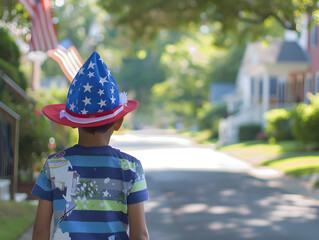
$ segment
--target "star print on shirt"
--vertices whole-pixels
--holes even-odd
[[[97,65],[91,61],[90,62],[88,68],[89,70],[90,68],[94,69],[94,65]]]
[[[106,197],[107,198],[109,194],[107,190],[106,189],[104,193],[103,191],[103,197]]]
[[[91,101],[91,98],[87,98],[85,95],[85,99],[81,101],[85,103],[85,107],[87,104],[91,104],[90,99]]]
[[[74,85],[75,87],[77,79],[74,79],[72,83],[72,85]]]
[[[91,94],[91,88],[94,86],[90,86],[88,82],[87,85],[85,85],[83,86],[85,90],[83,91],[85,92],[89,91]]]
[[[88,75],[89,78],[94,77],[94,72],[89,72]]]

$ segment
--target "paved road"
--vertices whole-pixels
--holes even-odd
[[[144,167],[146,173],[150,195],[150,199],[146,204],[146,214],[149,231],[152,240],[192,240],[196,239],[236,240],[248,239],[263,240],[319,240],[319,200],[292,193],[281,187],[280,176],[277,172],[270,169],[255,169],[247,163],[215,151],[208,147],[204,148],[196,145],[187,139],[152,131],[141,131],[139,132],[130,132],[120,136],[114,136],[112,143],[113,147],[118,147],[140,159]]]

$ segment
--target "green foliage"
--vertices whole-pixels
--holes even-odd
[[[269,139],[273,139],[276,141],[288,140],[292,140],[293,138],[291,132],[292,115],[291,111],[284,109],[274,109],[269,111],[268,111],[265,116],[267,123],[265,130],[265,133],[268,138]]]
[[[56,150],[59,150],[72,145],[76,143],[77,137],[77,133],[73,129],[55,124],[47,119],[41,112],[41,110],[44,105],[65,102],[66,95],[66,91],[62,91],[61,89],[54,88],[48,91],[31,92],[31,95],[35,101],[31,102],[17,103],[9,92],[5,90],[3,97],[3,102],[14,111],[20,115],[19,150],[19,170],[26,172],[32,172],[31,170],[38,167],[43,159],[49,154]],[[56,148],[54,149],[49,149],[48,144],[51,137],[55,138]],[[31,176],[27,176],[29,181]]]
[[[239,127],[238,137],[239,141],[244,141],[255,140],[257,136],[258,133],[261,132],[262,128],[260,124],[246,124],[248,125],[243,125]]]
[[[211,70],[207,77],[208,81],[212,83],[212,82],[217,83],[215,82],[230,83],[235,83],[241,61],[244,53],[245,47],[243,46],[239,46],[235,45],[237,46],[230,49],[230,50],[226,52],[224,56],[217,55],[217,56],[212,58],[212,64],[210,65],[214,66]]]
[[[5,240],[15,240],[30,227],[34,221],[36,213],[36,206],[28,203],[20,203],[9,201],[0,201],[0,239]]]
[[[25,76],[22,73],[19,69],[20,63],[20,53],[19,49],[14,40],[9,34],[8,31],[3,28],[0,27],[0,70],[4,72],[7,75],[21,87],[21,88],[26,89],[27,84]],[[1,79],[0,82],[2,81]]]
[[[311,13],[317,9],[317,0],[311,1],[298,0],[290,1],[277,0],[261,1],[257,1],[243,0],[234,4],[234,0],[227,0],[179,1],[138,1],[138,8],[137,1],[115,0],[106,1],[100,0],[97,2],[107,11],[114,15],[113,21],[116,25],[125,26],[130,37],[136,41],[142,39],[147,42],[154,38],[163,29],[189,31],[189,27],[194,23],[200,26],[210,23],[214,26],[210,31],[218,36],[222,37],[219,42],[221,42],[225,36],[236,33],[238,41],[248,34],[253,38],[259,35],[266,36],[264,22],[270,19],[274,19],[284,28],[294,30],[299,30],[298,20],[304,12]]]
[[[151,89],[154,84],[161,82],[165,80],[165,73],[163,68],[160,64],[160,56],[155,56],[150,52],[146,53],[145,51],[145,58],[140,59],[137,57],[128,58],[124,58],[119,73],[114,74],[120,89],[129,93],[134,93],[134,99],[140,102],[143,106],[142,108],[138,108],[136,112],[137,113],[145,116],[145,118],[149,117],[153,110],[150,104],[152,96],[151,93]]]
[[[161,62],[165,68],[167,77],[165,81],[154,85],[152,89],[154,104],[156,104],[157,110],[162,112],[159,117],[158,121],[167,116],[175,116],[173,120],[182,120],[186,128],[191,126],[197,124],[197,112],[207,100],[208,96],[208,84],[206,80],[207,73],[210,68],[210,61],[213,55],[219,52],[217,48],[211,46],[211,36],[205,35],[199,33],[194,36],[182,36],[179,42],[167,45],[163,54],[162,53]],[[163,108],[165,112],[163,114]]]
[[[319,94],[314,95],[310,94],[309,97],[310,101],[309,105],[302,103],[298,104],[295,108],[293,113],[293,117],[292,132],[296,139],[302,143],[307,145],[310,148],[317,148],[319,145],[319,131],[317,130],[319,123]]]
[[[216,104],[212,105],[209,103],[207,103],[203,105],[203,107],[198,110],[197,119],[199,120],[199,124],[201,128],[201,129],[205,130],[207,129],[211,131],[211,138],[216,138],[218,137],[219,125],[219,120],[227,115],[227,106],[224,104]]]

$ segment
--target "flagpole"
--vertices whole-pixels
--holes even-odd
[[[32,61],[32,73],[31,80],[30,84],[32,91],[38,91],[40,86],[40,74],[41,62],[38,60],[34,60],[36,61]]]
[[[46,53],[41,51],[32,51],[34,52],[29,52],[27,55],[28,59],[31,61],[32,65],[32,73],[30,81],[30,86],[33,92],[34,91],[38,91],[40,87],[40,76],[41,66],[43,63],[47,58],[48,57]]]

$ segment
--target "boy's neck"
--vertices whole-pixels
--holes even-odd
[[[84,131],[80,128],[78,129],[79,135],[79,137],[78,144],[85,147],[90,147],[105,146],[109,145],[110,139],[113,132],[114,131],[107,131],[106,133],[102,133],[96,132],[93,134]]]

